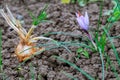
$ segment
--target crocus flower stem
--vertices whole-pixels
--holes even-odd
[[[95,48],[96,51],[97,49],[97,47],[94,41],[93,40],[93,39],[90,33],[88,31],[87,35],[90,40]]]
[[[97,47],[93,40],[91,41],[93,45],[95,48],[96,51],[97,49]]]
[[[87,35],[89,39],[92,43],[95,48],[96,51],[97,49],[97,47],[94,41],[93,40],[93,39],[90,33],[87,31],[83,29],[83,30]]]

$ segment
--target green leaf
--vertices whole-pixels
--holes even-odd
[[[86,58],[89,58],[89,53],[85,50],[84,50],[81,48],[80,48],[77,50],[78,58],[80,58],[80,54],[84,55]]]
[[[89,58],[89,53],[88,52],[84,50],[82,53],[86,58]]]
[[[108,17],[108,21],[113,22],[114,21],[118,21],[120,18],[120,11],[116,11],[112,14],[114,15],[109,18]]]
[[[113,2],[114,6],[112,10],[113,12],[112,11],[112,16],[111,16],[108,18],[108,22],[112,22],[117,21],[120,19],[120,3],[116,0],[111,1]]]
[[[102,52],[103,54],[107,41],[105,32],[103,32],[101,37],[100,38],[99,44],[101,45],[99,45],[102,50]]]
[[[47,10],[48,5],[45,5],[45,6],[42,10],[38,16],[38,20],[40,20],[41,21],[46,19],[47,17],[46,8]]]
[[[80,53],[84,51],[82,50],[84,49],[80,48],[77,50],[77,58],[80,58]]]
[[[32,24],[36,26],[40,23],[47,21],[45,20],[47,17],[46,8],[47,10],[48,5],[45,5],[45,6],[37,17],[34,16],[32,12],[29,11],[29,13],[33,21]]]
[[[39,20],[45,20],[47,18],[47,14],[44,10],[38,17]]]
[[[77,51],[77,53],[79,53],[83,52],[83,49],[81,48],[80,47]]]

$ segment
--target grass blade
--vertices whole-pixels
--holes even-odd
[[[115,56],[120,67],[120,60],[119,55],[117,51],[113,42],[107,30],[103,27],[103,29],[108,37],[108,39],[110,42]]]
[[[100,57],[102,64],[102,80],[104,80],[104,74],[105,76],[104,71],[104,63],[102,51],[100,47],[98,47],[99,53],[100,53]]]
[[[31,63],[30,65],[30,71],[31,79],[34,80],[35,80],[34,68],[33,67]]]
[[[43,34],[43,36],[56,35],[62,35],[75,37],[83,39],[81,38],[85,38],[86,41],[86,37],[79,35],[73,34],[70,32],[65,32],[59,31],[61,32],[50,32]]]
[[[114,74],[117,79],[115,80],[120,80],[120,78],[117,71],[115,67],[111,61],[109,56],[105,53],[105,58],[107,59],[107,63],[110,65],[111,69],[112,70]]]
[[[52,56],[54,57],[61,61],[66,63],[74,68],[80,72],[84,75],[90,80],[95,80],[95,79],[83,70],[74,64],[62,58],[57,56]]]

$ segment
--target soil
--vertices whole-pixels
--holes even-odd
[[[53,55],[57,55],[75,64],[79,67],[81,68],[92,76],[96,78],[97,80],[101,80],[102,78],[101,66],[101,62],[99,53],[95,53],[91,52],[90,54],[90,58],[88,59],[83,56],[80,57],[80,59],[75,60],[76,55],[77,57],[76,51],[78,47],[68,47],[72,50],[72,55],[63,48],[59,48],[46,51],[39,55],[35,56],[30,60],[19,66],[20,63],[14,53],[15,48],[19,41],[18,35],[16,33],[5,21],[2,17],[1,15],[0,18],[0,28],[2,28],[2,49],[3,71],[5,75],[5,80],[20,80],[22,79],[26,80],[30,80],[32,79],[31,72],[33,72],[35,80],[72,80],[66,76],[66,75],[61,72],[65,71],[79,80],[88,80],[86,77],[72,67],[68,65],[67,64],[57,60],[52,57]],[[32,11],[35,15],[39,14],[40,11],[44,6],[47,2],[49,5],[47,10],[48,16],[48,20],[52,20],[52,23],[43,23],[39,25],[35,31],[35,35],[41,35],[45,33],[52,32],[59,32],[59,31],[72,33],[75,34],[81,35],[84,37],[85,35],[79,27],[78,22],[77,24],[75,12],[79,11],[84,14],[85,10],[89,13],[90,21],[90,25],[93,30],[96,28],[99,17],[100,6],[100,2],[92,3],[88,4],[84,7],[81,7],[77,4],[64,4],[60,3],[60,0],[29,0],[28,2],[24,0],[25,1],[15,0],[1,0],[0,2],[2,6],[8,5],[14,16],[18,16],[17,17],[22,14],[24,22],[23,26],[28,30],[31,26],[32,19],[31,18],[28,14],[27,8]],[[47,36],[59,41],[68,41],[75,40],[79,41],[79,38],[69,36],[61,35],[51,35]],[[114,64],[114,65],[117,69],[119,75],[120,73],[119,67],[118,65],[114,54],[111,48],[111,46],[108,42],[106,49],[106,51],[110,57],[110,58]],[[119,35],[120,31],[120,24],[118,21],[111,29],[110,34],[111,32],[111,36],[115,36]],[[105,80],[116,80],[114,74],[110,68],[108,66],[108,70],[105,71]],[[106,0],[103,7],[103,11],[110,9],[113,5],[108,2],[110,1]],[[115,46],[117,49],[119,54],[120,52],[120,39],[114,39]],[[104,26],[106,22],[107,17],[103,16],[102,16],[101,20],[101,24]],[[0,80],[3,80],[3,75],[0,75]]]

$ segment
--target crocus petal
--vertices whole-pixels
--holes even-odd
[[[83,20],[82,22],[81,18],[77,18],[77,20],[79,24],[79,26],[83,29],[84,29],[83,25],[84,26]]]
[[[84,21],[85,19],[85,24],[88,25],[89,25],[89,19],[88,14],[89,13],[85,12],[85,17]]]
[[[89,26],[88,28],[88,24],[87,26],[85,22],[85,17],[84,16],[80,16],[79,19],[79,21],[78,22],[82,29],[87,30],[88,30]]]
[[[77,20],[79,24],[82,29],[87,31],[89,28],[89,18],[87,13],[86,11],[85,16],[81,15],[78,14],[80,13],[76,13],[77,19]]]

